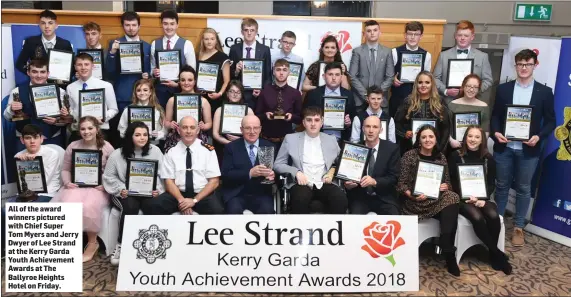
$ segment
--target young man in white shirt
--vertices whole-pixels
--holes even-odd
[[[383,130],[381,135],[388,135],[388,138],[382,136],[382,139],[391,141],[392,143],[396,143],[395,130],[395,124],[393,118],[386,112],[382,110],[381,106],[384,99],[382,89],[376,86],[371,86],[367,92],[367,99],[368,107],[364,110],[360,110],[354,118],[352,126],[352,131],[350,141],[356,143],[363,142],[365,139],[363,131],[363,124],[366,118],[370,116],[377,116],[381,121],[385,121],[386,126],[383,126]],[[388,128],[388,133],[386,132]]]

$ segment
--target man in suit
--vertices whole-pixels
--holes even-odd
[[[274,210],[271,184],[260,184],[265,179],[274,180],[275,175],[273,170],[259,163],[258,152],[261,147],[274,147],[272,143],[264,139],[260,139],[261,125],[259,118],[254,115],[247,115],[242,120],[241,129],[243,137],[236,140],[226,145],[224,149],[224,156],[221,170],[222,176],[222,193],[226,211],[229,214],[242,214],[246,208],[255,214],[273,214]]]
[[[307,93],[303,106],[305,108],[312,106],[323,108],[324,97],[337,97],[341,96],[347,98],[344,123],[345,125],[345,131],[323,129],[323,132],[335,136],[338,140],[342,139],[347,140],[350,138],[351,128],[351,119],[356,115],[355,100],[352,92],[346,89],[341,86],[342,76],[342,67],[340,62],[333,62],[326,65],[324,69],[324,77],[326,85],[314,89]]]
[[[494,158],[496,162],[496,191],[495,200],[498,206],[498,213],[503,216],[508,200],[508,192],[513,183],[516,193],[516,199],[512,245],[517,246],[523,246],[525,242],[523,230],[531,198],[531,184],[541,153],[542,141],[547,139],[554,129],[556,125],[554,107],[554,98],[552,89],[534,80],[533,72],[537,64],[537,55],[531,49],[523,49],[515,57],[517,80],[498,85],[491,119],[490,136],[494,141]],[[532,115],[530,124],[529,141],[509,141],[504,134],[506,121],[506,105],[533,105]]]
[[[400,205],[398,201],[395,187],[397,183],[400,170],[400,157],[399,146],[387,140],[380,139],[379,136],[383,131],[379,117],[375,116],[370,116],[364,120],[363,128],[365,137],[364,143],[367,147],[372,149],[371,156],[367,165],[367,175],[362,178],[359,183],[347,181],[343,184],[348,191],[347,195],[349,199],[349,209],[351,214],[366,214],[371,211],[381,215],[400,215]]]
[[[380,26],[378,22],[374,20],[369,20],[364,23],[365,28],[363,34],[367,42],[352,51],[352,56],[349,71],[351,82],[356,94],[355,101],[356,106],[359,107],[365,103],[367,94],[367,89],[374,85],[380,86],[384,93],[384,97],[388,98],[388,90],[392,84],[394,75],[394,64],[391,49],[378,43],[380,35]],[[384,102],[382,107],[388,107],[388,102]]]
[[[258,42],[256,38],[258,31],[258,25],[257,21],[251,18],[243,18],[241,25],[241,29],[243,37],[243,42],[232,45],[229,51],[229,58],[234,62],[231,66],[231,75],[233,78],[241,81],[241,72],[243,68],[243,59],[256,59],[263,60],[263,71],[262,75],[263,85],[270,84],[272,80],[272,74],[271,53],[269,47]],[[257,98],[262,90],[260,89],[253,90],[246,90],[243,94],[244,99],[248,106],[254,110],[255,110]]]
[[[448,70],[448,61],[451,59],[474,59],[474,64],[473,73],[478,75],[482,81],[480,91],[482,93],[489,89],[493,83],[492,73],[490,63],[487,54],[475,48],[471,48],[471,44],[475,36],[475,29],[473,23],[467,20],[463,20],[457,23],[455,36],[456,46],[441,53],[439,57],[434,71],[434,75],[439,93],[445,100],[447,104],[456,98],[459,92],[458,88],[447,88]]]
[[[332,183],[335,168],[334,163],[340,151],[339,147],[335,138],[319,131],[323,124],[323,111],[320,107],[311,106],[303,110],[303,125],[306,131],[286,135],[274,164],[274,170],[280,174],[286,174],[294,180],[285,186],[291,190],[291,212],[295,214],[309,214],[311,210],[331,214],[345,214],[347,209],[347,198],[344,192],[337,186]]]

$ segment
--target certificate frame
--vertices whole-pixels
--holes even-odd
[[[79,92],[78,107],[79,119],[80,119],[84,116],[83,113],[83,109],[82,104],[83,94],[96,93],[101,93],[102,99],[102,121],[106,122],[105,121],[106,117],[106,105],[105,90],[104,88],[101,88],[97,89],[92,89],[80,90]]]
[[[130,190],[131,186],[130,183],[132,179],[130,173],[130,169],[133,163],[152,163],[153,172],[153,176],[152,191],[156,191],[158,172],[158,160],[138,158],[127,158],[126,179],[125,183],[126,189],[129,193],[128,195],[130,196],[146,198],[152,198],[152,194],[150,195],[145,194]]]
[[[398,75],[398,80],[402,82],[403,83],[414,83],[416,78],[416,76],[414,79],[410,80],[405,78],[404,80],[402,77],[402,72],[404,57],[406,55],[416,55],[420,56],[420,70],[417,74],[423,71],[424,71],[424,62],[426,58],[426,54],[424,53],[409,51],[403,51],[401,54],[401,70]]]
[[[413,134],[412,141],[413,145],[415,144],[416,140],[416,138],[417,130],[421,127],[428,124],[429,125],[430,125],[429,122],[434,122],[434,123],[433,127],[437,128],[437,121],[436,119],[422,118],[412,118],[411,121],[411,127]],[[414,124],[417,122],[421,123],[417,125]],[[415,127],[415,126],[417,126],[416,130]]]
[[[71,81],[73,68],[74,56],[74,52],[70,51],[55,49],[51,48],[48,52],[48,70],[49,74],[48,79],[51,80],[60,80],[67,83]],[[53,53],[64,54],[70,56],[71,56],[69,66],[69,73],[63,74],[61,74],[65,76],[61,77],[56,75],[55,71],[51,71],[54,69],[50,69],[50,65],[52,62],[52,58],[56,55]]]
[[[255,90],[260,89],[260,91],[263,87],[264,77],[263,69],[264,71],[264,61],[261,59],[242,59],[243,65],[250,62],[262,62],[260,72],[261,76],[260,77],[260,87],[258,88],[250,86],[247,86],[244,82],[245,66],[243,66],[243,68],[241,72],[241,80],[243,84],[243,89],[246,90]]]
[[[343,117],[344,119],[346,113],[347,107],[348,97],[344,96],[324,96],[323,99],[322,108],[324,116],[323,125],[322,129],[327,130],[336,130],[341,131],[345,130],[345,124],[341,127],[337,127],[333,126],[329,127],[325,125],[326,113],[329,112],[340,112],[340,110],[331,110],[327,111],[327,109],[326,109],[328,101],[337,101],[342,100],[343,102]],[[327,107],[331,109],[331,106]],[[339,104],[337,103],[332,103],[335,104]]]
[[[178,63],[174,63],[178,65],[178,69],[177,74],[175,78],[165,78],[159,77],[159,81],[163,82],[166,81],[172,81],[176,82],[180,81],[178,76],[182,67],[181,58],[181,51],[176,49],[173,49],[169,50],[157,50],[155,51],[155,55],[156,67],[160,70],[160,65],[159,54],[162,53],[171,53],[176,54],[177,60],[178,58]],[[163,72],[163,71],[159,71],[161,72],[161,77]]]
[[[72,150],[71,174],[72,182],[80,187],[94,187],[102,185],[102,150],[76,149]],[[80,167],[75,165],[76,156],[80,153],[96,154],[98,159],[97,169],[98,171],[98,184],[88,184],[81,182],[76,182],[76,167]]]
[[[103,49],[90,49],[84,48],[82,49],[78,49],[77,51],[78,55],[80,53],[86,53],[92,56],[94,60],[93,64],[100,64],[101,66],[101,77],[96,76],[93,72],[93,76],[102,80],[105,74],[104,52]],[[100,58],[100,62],[98,63],[95,62],[96,58],[92,53],[99,53],[96,55]]]
[[[31,100],[34,107],[34,112],[37,119],[42,119],[48,117],[52,117],[57,118],[61,116],[61,112],[60,111],[62,107],[62,103],[60,99],[60,90],[56,83],[49,83],[48,84],[30,85],[29,88]],[[58,107],[58,112],[53,114],[51,113],[39,115],[38,110],[36,103],[36,99],[35,95],[34,90],[38,88],[43,88],[45,87],[51,87],[55,88],[56,96]]]
[[[462,168],[471,167],[476,167],[481,170],[482,176],[480,177],[475,177],[478,179],[483,179],[480,181],[483,181],[484,192],[487,195],[481,196],[482,195],[474,196],[480,200],[489,200],[489,198],[487,194],[488,192],[488,187],[486,177],[485,163],[465,163],[461,164],[457,164],[457,170],[459,182],[459,189],[460,199],[465,200],[469,200],[469,196],[465,196],[462,184],[463,178],[461,173],[462,169]]]
[[[131,42],[120,42],[119,45],[119,49],[118,53],[119,63],[120,74],[140,74],[144,73],[144,54],[143,43],[140,41],[135,41]],[[140,55],[140,60],[141,62],[140,67],[141,71],[124,71],[121,66],[121,61],[122,57],[121,52],[121,46],[124,45],[138,45],[141,54]]]
[[[201,94],[197,93],[176,93],[174,94],[173,115],[173,120],[177,122],[177,123],[181,122],[178,119],[178,104],[179,100],[178,99],[179,97],[188,96],[196,96],[198,97],[197,104],[198,111],[197,113],[198,115],[196,119],[197,123],[201,121],[202,119],[202,98]]]
[[[327,64],[325,61],[318,61],[318,82],[318,86],[316,87],[320,87],[326,84],[325,80],[323,77],[323,76],[325,72],[325,68]],[[343,73],[342,74],[343,76]]]
[[[302,63],[293,62],[289,62],[289,65],[290,73],[288,76],[288,85],[296,89],[299,89],[302,80],[301,79],[303,74],[304,64]],[[290,78],[292,73],[292,66],[296,67],[294,68],[299,68],[298,78],[297,83],[295,86],[290,84]]]
[[[131,105],[127,107],[128,117],[128,123],[129,125],[132,121],[140,121],[137,119],[133,119],[132,116],[132,110],[150,110],[151,117],[151,121],[152,125],[148,128],[150,129],[149,134],[156,129],[155,126],[155,112],[154,107],[150,106],[141,106]],[[149,137],[151,137],[150,134]],[[141,121],[144,122],[146,121]]]
[[[466,126],[473,125],[477,125],[481,127],[481,112],[475,112],[462,112],[454,113],[453,116],[453,131],[452,131],[454,139],[461,142],[464,137],[464,135],[459,136],[458,133],[458,128],[457,126],[458,122],[457,122],[459,117],[461,117],[461,115],[475,115],[477,119],[478,123],[479,124],[471,124],[473,123],[466,124]]]
[[[341,150],[341,156],[339,164],[335,170],[335,177],[342,180],[351,181],[359,183],[362,177],[366,175],[367,169],[367,165],[369,162],[371,155],[371,149],[363,145],[352,143],[347,141],[343,141],[343,146]],[[352,178],[340,171],[347,167],[343,166],[347,162],[356,162],[363,165],[360,178],[358,180]],[[361,151],[354,153],[358,155],[355,157],[351,157],[345,154],[347,148],[349,150],[351,147],[356,148],[352,151]],[[364,160],[360,161],[358,159],[363,157],[362,152],[366,151],[366,155],[364,156]]]
[[[22,186],[20,178],[20,167],[24,165],[23,163],[34,163],[38,164],[41,177],[42,189],[41,191],[35,191],[29,188],[29,184],[28,187],[29,189],[36,193],[48,193],[47,189],[47,185],[45,172],[43,164],[43,160],[42,156],[37,156],[31,160],[21,160],[14,158],[15,162],[15,166],[17,185],[17,190],[20,195],[22,192]],[[26,173],[26,175],[28,170],[24,169],[26,166],[22,167]]]
[[[441,164],[435,162],[423,160],[419,160],[419,161],[416,167],[415,172],[412,190],[412,195],[418,195],[423,194],[423,193],[416,191],[416,189],[418,177],[420,167],[420,163],[427,163],[431,165],[431,166],[435,166],[440,167],[442,172],[440,181],[438,185],[439,188],[444,179],[445,175],[445,165]],[[438,195],[437,197],[428,195],[425,194],[428,199],[431,199],[435,200],[440,199],[442,193],[438,187]]]
[[[246,116],[248,111],[248,105],[246,104],[232,103],[225,103],[221,106],[220,121],[220,127],[219,132],[221,135],[225,135],[229,134],[231,135],[242,136],[242,135],[241,131],[236,133],[232,133],[224,132],[224,118],[225,107],[228,106],[240,106],[244,108],[244,115],[242,116]]]
[[[383,131],[379,136],[380,139],[390,141],[389,138],[389,134],[388,130],[390,122],[389,121],[389,120],[384,119],[380,119],[381,123],[381,127],[383,128]],[[381,135],[384,135],[385,137],[386,138],[382,138]],[[385,124],[383,127],[383,123],[385,123]],[[364,129],[362,128],[361,128],[362,130]],[[364,133],[364,131],[361,132]]]
[[[215,93],[217,90],[218,80],[220,76],[221,67],[220,63],[217,63],[205,61],[198,61],[197,64],[197,74],[196,85],[197,91],[209,93]],[[210,65],[212,69],[214,64],[216,67],[215,78],[214,89],[210,89],[204,88],[201,87],[200,80],[201,76],[212,76],[210,72],[210,74],[201,74],[200,70],[202,65]]]
[[[534,106],[532,105],[516,105],[510,104],[512,105],[506,105],[505,112],[505,116],[503,133],[505,138],[509,140],[518,141],[528,141],[531,137],[531,122],[533,121],[534,115]],[[530,116],[528,121],[529,123],[528,134],[528,138],[525,138],[513,136],[509,136],[508,130],[507,128],[507,124],[509,113],[511,108],[518,109],[529,109]],[[522,119],[523,121],[527,121],[527,119]]]
[[[466,74],[462,79],[461,81],[468,75],[472,73],[474,73],[474,59],[449,59],[448,62],[446,86],[446,88],[461,88],[461,84],[459,85],[451,85],[450,81],[451,75],[450,76],[451,65],[454,63],[459,63],[461,64],[466,63],[470,63],[470,73]]]

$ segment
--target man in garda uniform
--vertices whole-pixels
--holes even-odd
[[[222,203],[215,193],[219,185],[220,170],[217,157],[213,146],[203,143],[197,137],[199,131],[198,122],[193,118],[188,116],[180,120],[179,131],[181,139],[175,147],[171,148],[165,156],[163,170],[160,175],[165,181],[166,192],[160,195],[151,202],[145,205],[144,213],[150,215],[169,215],[178,211],[189,216],[194,210],[200,214],[224,214],[224,208]]]
[[[371,86],[367,92],[367,99],[368,107],[364,110],[359,111],[354,118],[352,126],[352,131],[350,141],[355,143],[364,141],[365,138],[362,127],[366,118],[370,116],[375,116],[387,122],[388,138],[391,142],[396,143],[395,132],[395,124],[393,118],[385,111],[383,111],[381,107],[383,99],[383,94],[382,90],[376,86]],[[384,129],[381,133],[385,134]]]

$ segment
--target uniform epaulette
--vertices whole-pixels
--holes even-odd
[[[203,141],[202,145],[210,151],[214,150],[214,146],[207,143],[204,143]]]

